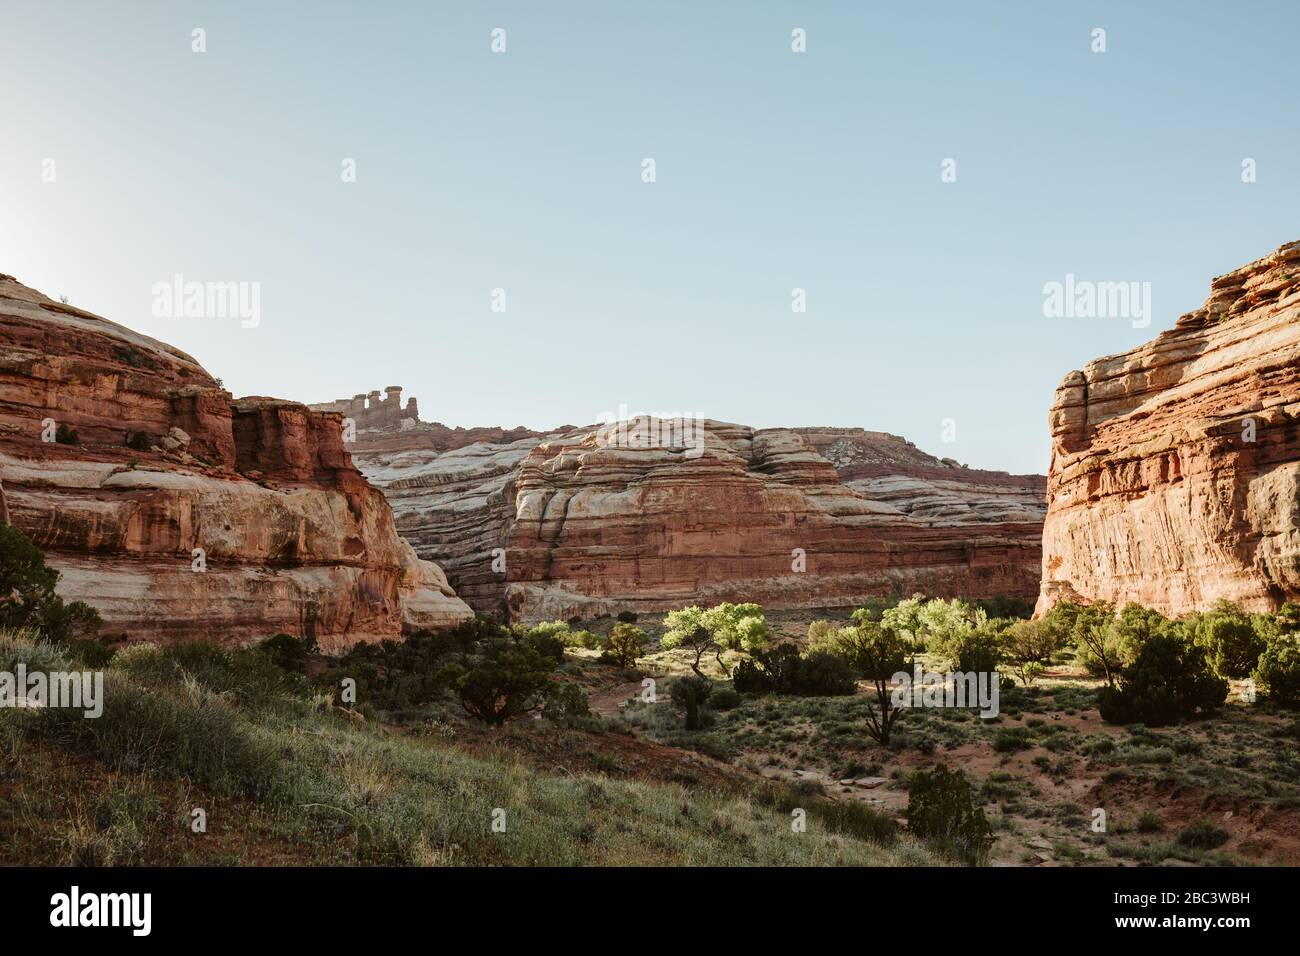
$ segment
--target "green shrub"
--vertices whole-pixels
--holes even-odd
[[[909,830],[947,856],[972,865],[981,865],[986,862],[993,842],[991,830],[982,808],[977,805],[974,791],[963,772],[940,765],[930,770],[914,773],[908,783],[909,799],[906,815]]]
[[[718,687],[712,691],[709,701],[710,707],[719,711],[728,711],[740,705],[742,701],[741,695],[734,689],[726,687]]]
[[[1021,727],[999,729],[994,736],[992,746],[995,751],[1001,753],[1011,753],[1026,749],[1032,745],[1029,736],[1029,728]]]
[[[1140,722],[1153,726],[1163,726],[1179,720],[1218,711],[1227,696],[1227,682],[1210,671],[1203,648],[1170,635],[1156,635],[1142,646],[1135,661],[1121,672],[1119,686],[1101,688],[1098,695],[1100,715],[1106,722],[1124,724]]]
[[[1194,616],[1189,621],[1196,643],[1206,651],[1208,663],[1221,678],[1244,678],[1254,670],[1266,646],[1250,617],[1235,604],[1226,600],[1219,600],[1208,613]]]
[[[637,613],[625,610],[620,612],[617,616],[617,621],[621,623],[633,624],[637,622],[638,618]]]
[[[1218,848],[1229,840],[1231,834],[1204,818],[1195,821],[1180,832],[1177,838],[1177,843],[1181,846],[1192,849],[1208,850]]]
[[[1253,673],[1253,677],[1261,693],[1274,703],[1290,707],[1300,703],[1300,642],[1294,635],[1287,635],[1278,638],[1264,650]]]
[[[1157,832],[1161,830],[1163,826],[1160,816],[1156,811],[1148,809],[1141,814],[1138,819],[1135,827],[1138,833],[1149,834]]]
[[[804,656],[794,645],[784,644],[767,651],[755,651],[752,658],[739,662],[734,675],[734,688],[741,693],[811,696],[840,696],[853,694],[856,688],[853,668],[843,656],[827,650],[813,650]]]

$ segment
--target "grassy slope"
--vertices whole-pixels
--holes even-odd
[[[6,861],[33,863],[377,863],[474,865],[681,864],[694,865],[891,865],[929,862],[925,852],[903,841],[887,847],[832,828],[810,810],[806,833],[792,833],[789,813],[740,795],[587,774],[549,776],[520,761],[482,759],[428,737],[401,736],[320,708],[279,686],[277,674],[233,668],[218,654],[182,662],[149,646],[121,651],[105,671],[106,708],[100,719],[86,720],[78,710],[0,710],[0,841]],[[27,660],[29,669],[70,670],[76,666],[57,651],[17,635],[0,635],[0,670]],[[208,833],[190,832],[190,809],[208,811]],[[493,809],[505,810],[506,832],[491,832]]]

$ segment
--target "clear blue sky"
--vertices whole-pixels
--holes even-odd
[[[903,434],[924,449],[981,467],[1043,472],[1048,464],[1047,410],[1061,376],[1091,359],[1142,343],[1205,300],[1209,279],[1300,237],[1300,135],[1295,92],[1300,6],[1293,2],[1002,3],[548,2],[5,2],[0,41],[0,87],[6,91],[0,169],[0,271],[190,351],[234,392],[320,401],[399,383],[419,399],[423,418],[464,425],[585,425],[610,408],[695,412],[751,425],[856,425]],[[1045,319],[1042,286],[1069,273],[1088,279],[1151,281],[1155,319],[1145,331],[1122,319]],[[151,286],[179,272],[189,279],[260,282],[263,320],[252,330],[233,319],[154,318]],[[790,312],[791,288],[807,289],[808,313]],[[790,52],[792,28],[807,30],[808,53]],[[343,158],[358,160],[358,182],[340,182]],[[1244,157],[1258,161],[1258,183],[1240,182]],[[191,53],[192,28],[206,29],[208,53]],[[507,30],[507,53],[490,52],[492,28]],[[1107,53],[1090,52],[1092,28],[1107,30]],[[957,159],[957,183],[940,182],[940,162]],[[507,313],[490,312],[490,291],[506,289]],[[641,182],[642,158],[657,160],[657,183]],[[940,442],[943,419],[956,419],[957,442]],[[44,159],[56,160],[56,183],[41,182]]]

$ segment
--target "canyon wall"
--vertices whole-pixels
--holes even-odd
[[[1040,614],[1062,599],[1135,601],[1174,615],[1206,607],[1222,597],[1257,611],[1300,597],[1300,287],[1300,243],[1290,243],[1273,254],[1213,280],[1208,301],[1151,342],[1122,354],[1098,359],[1064,377],[1050,414],[1053,452],[1048,482],[1049,506],[1044,531]]]
[[[342,442],[341,415],[267,397],[234,400],[193,358],[165,344],[44,296],[4,275],[0,280],[0,476],[8,519],[32,538],[62,575],[58,592],[100,610],[106,635],[167,641],[204,637],[232,643],[263,639],[279,632],[315,637],[325,650],[338,651],[357,642],[399,637],[404,631],[451,626],[471,615],[435,564],[420,559],[397,533],[386,499],[357,472]]]
[[[698,456],[688,447],[637,447],[638,441],[614,442],[602,427],[562,428],[552,432],[448,429],[435,423],[360,432],[350,449],[360,469],[389,497],[400,533],[445,568],[459,595],[479,611],[507,610],[514,619],[530,620],[669,609],[693,603],[752,600],[774,608],[852,606],[873,595],[1016,596],[1031,599],[1037,594],[1045,479],[976,471],[934,458],[895,436],[854,429],[760,429],[705,421]],[[628,431],[658,430],[657,420],[637,419]]]

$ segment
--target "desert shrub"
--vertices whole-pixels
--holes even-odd
[[[626,669],[633,665],[647,643],[647,636],[643,630],[630,623],[622,622],[615,625],[606,644],[606,654],[611,661]]]
[[[724,687],[717,687],[711,693],[709,703],[711,708],[718,711],[726,711],[731,710],[740,705],[742,701],[741,694],[732,688]]]
[[[812,651],[801,658],[795,668],[794,693],[807,696],[840,696],[853,694],[856,689],[853,669],[842,656],[825,651]]]
[[[1121,671],[1118,687],[1102,687],[1098,694],[1100,715],[1108,722],[1126,724],[1139,722],[1153,726],[1163,726],[1178,720],[1216,711],[1223,703],[1227,694],[1227,682],[1212,673],[1206,661],[1204,648],[1170,635],[1159,635],[1149,639],[1140,650],[1136,660]]]
[[[1178,834],[1177,843],[1181,846],[1192,849],[1208,850],[1218,848],[1228,841],[1230,834],[1207,819],[1202,818],[1191,823]]]
[[[981,865],[986,862],[993,840],[990,826],[981,807],[977,804],[974,791],[964,773],[941,764],[931,769],[913,774],[908,783],[909,799],[906,815],[908,829],[943,854],[970,865]]]
[[[267,657],[277,666],[286,671],[301,674],[306,674],[308,661],[318,650],[315,639],[311,638],[300,639],[284,633],[279,633],[268,639],[258,646],[258,650]]]
[[[633,624],[637,622],[638,618],[637,613],[625,610],[620,612],[617,616],[616,620],[621,623]]]
[[[742,693],[812,696],[835,696],[852,694],[855,690],[854,670],[844,656],[821,648],[802,655],[794,645],[785,644],[766,651],[756,651],[751,659],[741,660],[734,674],[734,688]]]
[[[1294,706],[1300,702],[1300,640],[1293,635],[1284,635],[1271,642],[1261,655],[1252,675],[1261,693],[1271,701],[1283,706]]]
[[[596,650],[601,649],[604,643],[601,636],[589,630],[584,629],[573,631],[569,632],[569,645],[589,650]]]
[[[1139,817],[1134,827],[1138,833],[1147,834],[1158,832],[1162,829],[1163,824],[1159,815],[1155,810],[1147,809]]]
[[[510,630],[519,644],[529,647],[542,656],[550,659],[558,664],[564,660],[564,648],[571,638],[567,623],[560,621],[541,623],[523,630],[516,626]]]
[[[83,602],[66,602],[54,591],[60,576],[56,570],[47,566],[42,552],[27,536],[11,525],[0,525],[0,628],[34,630],[46,639],[61,644],[96,635],[102,622],[98,612]]]
[[[1029,730],[1024,727],[1016,727],[1012,728],[1002,728],[997,731],[992,742],[993,749],[1000,753],[1010,753],[1030,748],[1031,744],[1029,737]]]
[[[569,725],[590,715],[587,696],[580,686],[571,682],[549,681],[543,692],[543,702],[541,712],[543,718],[556,723]]]
[[[1249,616],[1231,601],[1219,600],[1209,612],[1196,616],[1189,622],[1195,642],[1206,651],[1208,663],[1221,678],[1243,678],[1252,672],[1265,648],[1265,643]]]
[[[948,645],[948,651],[957,671],[972,673],[996,673],[1001,658],[999,637],[986,626],[953,636]]]

